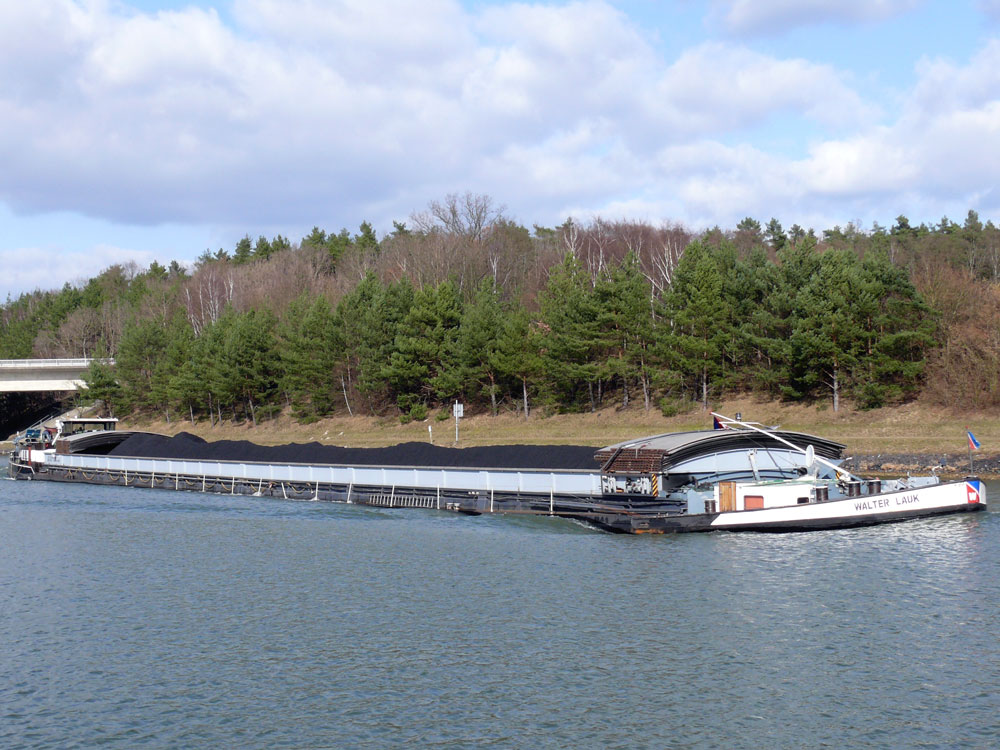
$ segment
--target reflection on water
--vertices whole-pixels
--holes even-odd
[[[996,747],[1000,660],[997,648],[999,516],[988,512],[852,530],[782,535],[720,533],[643,538],[606,535],[569,522],[544,518],[467,517],[429,512],[139,490],[0,481],[0,704],[0,744],[5,747],[122,746],[354,747],[358,746],[747,748],[772,747]]]

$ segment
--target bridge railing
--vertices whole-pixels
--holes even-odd
[[[14,359],[0,360],[0,368],[17,369],[60,368],[74,369],[87,368],[95,361],[110,365],[114,365],[114,359],[108,358],[99,359],[87,358],[77,358],[75,359]]]

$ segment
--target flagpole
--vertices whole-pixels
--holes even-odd
[[[967,428],[967,439],[969,455],[969,462],[970,466],[969,475],[974,477],[973,460],[973,445],[971,435],[971,431]]]

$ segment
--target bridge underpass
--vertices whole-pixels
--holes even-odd
[[[75,359],[34,359],[0,360],[0,392],[8,393],[23,392],[58,392],[77,391],[85,388],[83,378],[94,360],[89,358]],[[110,365],[114,363],[112,359],[99,360]]]
[[[46,417],[62,413],[71,407],[75,399],[75,393],[84,389],[83,378],[93,360],[89,358],[71,359],[46,359],[0,360],[0,441]],[[113,365],[113,359],[100,360]]]

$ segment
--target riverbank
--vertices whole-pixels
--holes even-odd
[[[739,412],[746,419],[844,442],[853,467],[862,472],[889,473],[927,473],[933,469],[946,476],[968,473],[967,428],[975,434],[984,448],[973,456],[977,473],[1000,477],[1000,414],[967,414],[913,404],[870,411],[845,408],[835,413],[829,408],[740,399],[719,403],[714,409],[731,417]],[[605,409],[595,413],[544,416],[539,412],[527,420],[516,414],[473,414],[459,421],[459,447],[511,444],[564,444],[601,446],[653,434],[711,428],[712,417],[699,409],[666,419],[659,411]],[[433,414],[425,421],[401,424],[397,417],[334,416],[305,426],[284,415],[254,427],[247,423],[172,422],[126,419],[120,429],[138,429],[172,435],[184,431],[209,440],[249,440],[262,445],[313,442],[354,447],[381,447],[410,441],[431,442],[437,445],[455,445],[455,423],[448,413],[443,420]]]

